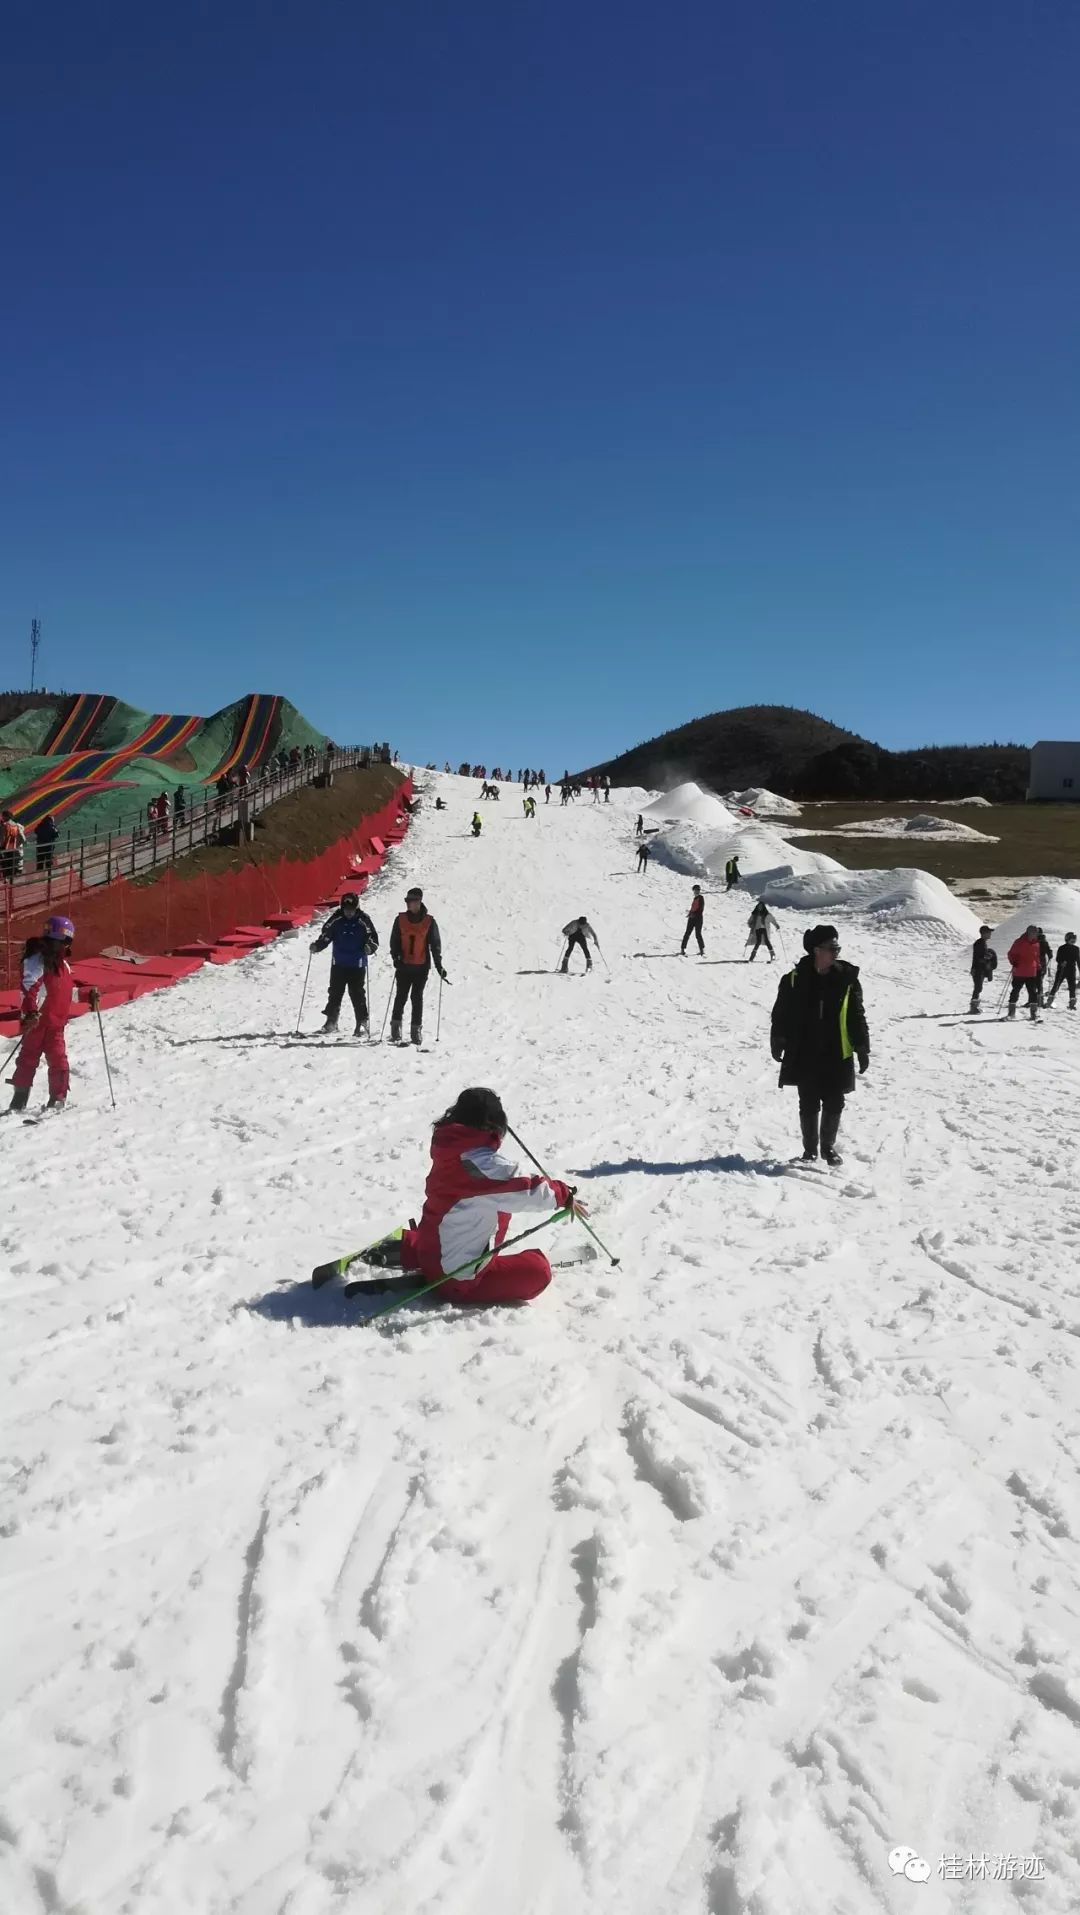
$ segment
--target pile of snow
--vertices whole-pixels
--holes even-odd
[[[643,815],[660,820],[674,822],[686,822],[717,827],[731,826],[733,822],[730,811],[715,794],[706,791],[694,781],[688,781],[661,795],[646,808]]]
[[[738,857],[743,887],[756,895],[772,880],[801,873],[818,874],[842,870],[838,862],[825,854],[806,851],[787,842],[780,833],[761,822],[743,824],[729,819],[726,828],[716,831],[689,823],[675,825],[652,840],[651,849],[658,861],[693,877],[723,878],[729,858]]]
[[[763,787],[757,788],[752,787],[740,793],[728,794],[729,804],[750,809],[761,815],[776,817],[795,818],[801,816],[801,807],[795,802]]]
[[[1033,882],[1021,892],[1018,907],[994,929],[991,941],[1002,957],[1014,941],[1030,924],[1040,925],[1054,948],[1063,941],[1065,931],[1074,931],[1080,940],[1080,885],[1070,882],[1046,879]]]
[[[985,808],[991,808],[991,802],[984,797],[977,795],[963,798],[937,802],[947,802],[954,806],[963,806]]]
[[[770,905],[784,905],[828,918],[843,910],[865,913],[885,923],[935,927],[958,938],[975,938],[980,922],[938,877],[917,869],[851,871],[837,867],[831,872],[798,875],[772,880],[762,894]]]
[[[859,820],[807,835],[850,837],[903,838],[925,841],[941,841],[997,843],[998,839],[954,820],[929,814],[917,814],[910,818],[888,816]]]

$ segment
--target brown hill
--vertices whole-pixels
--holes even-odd
[[[609,774],[613,783],[668,788],[688,778],[720,792],[760,785],[792,797],[812,799],[944,800],[981,795],[993,802],[1020,802],[1027,794],[1029,749],[1013,744],[931,746],[904,752],[889,751],[814,714],[781,706],[758,706],[715,713],[673,729],[587,770]]]

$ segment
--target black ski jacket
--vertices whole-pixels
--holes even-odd
[[[990,979],[996,970],[998,959],[997,954],[988,941],[980,937],[975,940],[972,948],[971,971],[972,978]]]
[[[780,1086],[803,1085],[847,1092],[855,1088],[854,1058],[869,1059],[870,1042],[857,966],[839,960],[824,974],[817,973],[812,956],[806,955],[780,982],[772,1014],[771,1043],[773,1059],[781,1064]]]
[[[1080,966],[1080,944],[1063,944],[1058,949],[1056,955],[1056,966],[1059,973],[1064,975],[1067,979],[1075,980]]]

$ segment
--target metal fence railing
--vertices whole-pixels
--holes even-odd
[[[248,783],[183,806],[179,814],[171,804],[168,819],[149,816],[144,806],[133,820],[118,819],[116,830],[102,829],[75,838],[70,833],[47,848],[28,837],[22,872],[5,872],[9,910],[16,913],[50,904],[54,890],[65,898],[123,876],[132,877],[219,841],[235,826],[241,838],[252,834],[256,817],[296,790],[327,782],[335,773],[391,761],[385,746],[337,749],[328,762],[326,752],[297,765],[279,766],[272,763],[253,775]]]

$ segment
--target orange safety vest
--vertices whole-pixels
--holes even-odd
[[[21,834],[20,827],[17,821],[13,819],[5,822],[3,830],[3,843],[2,848],[6,851],[13,851],[19,848],[21,841]]]
[[[398,923],[401,946],[401,962],[407,965],[420,966],[428,961],[428,939],[432,919],[426,912],[421,919],[412,919],[407,912],[398,915]]]

